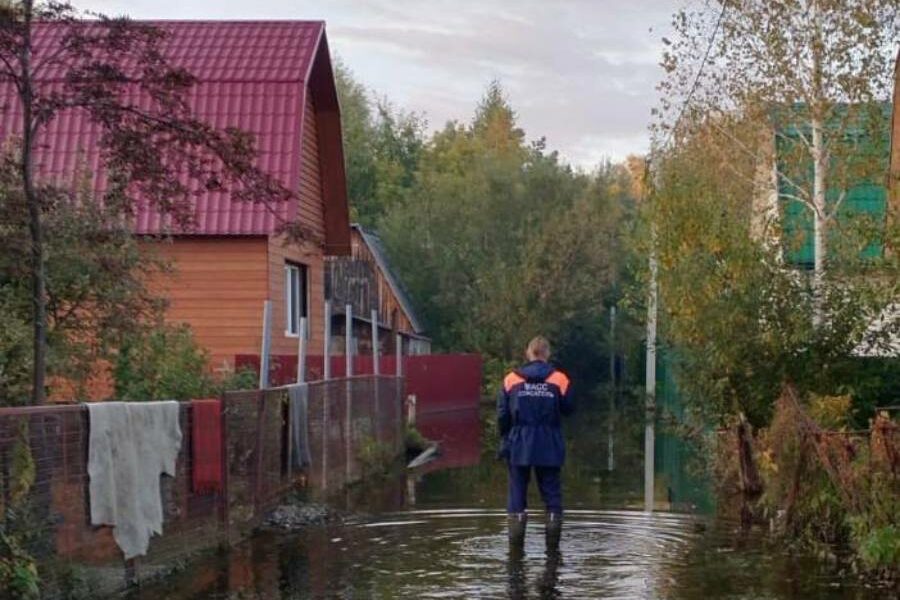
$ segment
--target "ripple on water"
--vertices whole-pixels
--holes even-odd
[[[407,510],[310,530],[291,536],[256,539],[234,555],[225,569],[228,592],[206,592],[197,596],[155,596],[170,598],[333,598],[599,598],[695,600],[719,599],[859,599],[873,597],[840,578],[764,545],[759,538],[735,536],[733,527],[692,515],[614,510],[568,510],[559,553],[545,553],[542,516],[536,510],[528,525],[524,553],[509,552],[504,511],[470,508],[444,510]],[[242,555],[248,557],[261,579],[249,584],[239,577],[248,570],[235,566]]]
[[[698,536],[694,529],[697,517],[672,514],[647,514],[629,511],[572,510],[567,513],[559,556],[548,557],[545,553],[542,516],[534,515],[528,525],[524,553],[520,556],[510,555],[506,534],[506,516],[504,511],[462,508],[447,510],[412,510],[381,515],[376,521],[352,524],[351,529],[380,531],[376,543],[386,542],[394,549],[390,556],[374,553],[364,567],[378,573],[392,572],[396,588],[409,597],[443,598],[476,596],[480,598],[535,595],[553,598],[557,593],[567,597],[654,597],[654,580],[659,571],[672,563],[679,550]],[[385,562],[402,564],[414,573],[414,581],[404,577],[399,569],[385,568]],[[390,543],[391,539],[405,541],[406,547]],[[355,541],[363,552],[367,539]]]

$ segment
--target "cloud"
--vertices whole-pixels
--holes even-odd
[[[235,0],[196,0],[190,3],[173,0],[88,0],[87,7],[111,13],[127,13],[138,18],[325,18],[331,49],[345,61],[358,79],[402,108],[424,114],[433,128],[442,127],[447,120],[468,121],[486,85],[493,79],[500,79],[519,115],[520,124],[531,138],[547,137],[548,146],[579,167],[591,168],[602,158],[620,159],[628,154],[646,150],[651,109],[656,103],[655,85],[663,74],[657,65],[670,16],[683,3],[676,0],[641,0],[623,3],[606,0],[426,0],[257,0],[252,3]]]
[[[607,2],[522,2],[514,4],[497,0],[477,3],[440,3],[370,2],[351,17],[330,20],[329,35],[336,51],[344,56],[359,78],[396,100],[406,108],[424,110],[435,128],[449,119],[467,120],[488,81],[500,79],[520,117],[520,122],[531,137],[546,136],[549,146],[577,165],[590,169],[601,157],[617,159],[646,149],[651,109],[655,102],[655,86],[662,74],[657,64],[660,51],[659,39],[675,6],[667,2],[640,3],[640,9]],[[390,56],[397,66],[392,70],[374,56]],[[337,5],[349,11],[354,2],[338,1]]]

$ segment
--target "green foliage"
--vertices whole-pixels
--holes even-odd
[[[356,448],[356,457],[359,462],[363,479],[377,478],[386,476],[389,472],[397,457],[389,444],[379,441],[373,437],[367,435]]]
[[[427,447],[429,442],[414,425],[406,424],[404,431],[404,444],[407,452],[421,452]]]
[[[161,324],[156,328],[125,338],[120,347],[113,372],[115,383],[115,398],[123,400],[145,400],[168,399],[182,400],[205,397],[211,389],[211,383],[206,371],[207,359],[206,353],[196,345],[189,327]]]
[[[28,551],[28,545],[35,537],[35,528],[29,525],[29,494],[34,483],[36,474],[34,459],[31,453],[28,422],[26,418],[19,422],[17,435],[12,450],[8,479],[4,482],[7,486],[2,495],[4,500],[2,520],[0,524],[0,596],[18,599],[39,598],[39,578],[36,561]]]
[[[707,420],[720,423],[738,412],[744,412],[756,427],[766,425],[783,382],[793,382],[801,391],[836,396],[879,383],[859,376],[861,361],[852,355],[868,326],[900,292],[897,259],[891,256],[861,260],[858,246],[836,244],[831,248],[838,254],[816,289],[810,276],[785,266],[777,240],[779,223],[762,218],[756,164],[742,162],[743,151],[732,138],[720,136],[718,127],[729,126],[747,147],[758,143],[758,129],[750,122],[718,118],[660,158],[653,204],[646,211],[647,220],[657,231],[662,338],[678,350],[678,381],[690,408]],[[889,324],[869,339],[877,346],[897,332],[898,323]],[[647,252],[650,240],[645,229],[639,241]],[[819,324],[814,317],[817,307],[825,317]]]
[[[255,389],[258,385],[258,377],[252,369],[243,369],[217,378],[209,372],[207,351],[198,346],[189,327],[185,325],[173,325],[161,323],[155,328],[143,330],[122,340],[113,370],[116,398],[123,400],[151,400],[166,399],[185,400],[215,396],[226,390]]]
[[[425,123],[418,115],[397,110],[384,99],[374,101],[371,92],[354,79],[349,69],[338,61],[335,66],[336,85],[341,106],[342,129],[351,218],[365,226],[374,227],[386,212],[399,201],[412,185],[424,144],[423,135]]]
[[[860,556],[865,566],[872,570],[881,567],[892,567],[900,564],[900,528],[892,525],[874,529],[865,526],[862,518],[855,521],[860,524],[863,531],[868,530],[864,533],[859,534],[858,543]]]
[[[120,337],[132,334],[158,314],[163,303],[145,287],[149,277],[168,267],[150,251],[143,252],[119,211],[109,206],[100,206],[84,194],[75,199],[50,196],[44,208],[48,323],[48,373],[54,376],[62,376],[79,388],[87,381],[100,361],[113,359]],[[31,381],[33,347],[27,213],[21,197],[0,171],[0,298],[0,405],[15,405],[27,402]]]
[[[225,391],[246,390],[258,389],[259,380],[258,375],[256,371],[250,368],[244,368],[229,373],[215,382],[216,393],[220,393]]]
[[[473,351],[484,356],[486,380],[492,382],[520,360],[525,341],[538,333],[551,337],[559,351],[556,357],[590,388],[600,377],[596,364],[605,364],[604,321],[609,305],[618,300],[620,283],[627,277],[621,231],[629,226],[634,214],[631,174],[621,165],[603,164],[591,175],[574,171],[546,149],[543,139],[529,144],[498,81],[490,82],[469,124],[452,122],[426,139],[423,122],[417,115],[397,112],[385,101],[374,103],[369,92],[340,64],[335,73],[341,102],[350,201],[354,218],[377,229],[438,350]],[[636,338],[621,336],[623,350]]]
[[[5,598],[16,600],[36,599],[40,597],[39,580],[36,562],[19,544],[15,537],[0,531],[0,593]]]
[[[492,379],[519,361],[527,339],[538,334],[548,335],[559,350],[558,359],[581,359],[576,377],[595,382],[599,376],[596,364],[604,364],[603,323],[608,305],[618,297],[618,282],[625,276],[621,232],[633,214],[630,174],[620,165],[603,164],[591,175],[573,171],[539,141],[528,145],[499,84],[490,84],[470,124],[449,123],[424,145],[413,184],[380,221],[380,234],[439,350],[480,352],[485,358],[485,375]]]
[[[17,438],[12,450],[9,481],[9,500],[11,507],[18,507],[24,503],[30,490],[34,483],[36,474],[35,465],[30,446],[28,422],[24,419],[20,422]]]
[[[853,550],[860,571],[892,578],[900,577],[900,519],[900,482],[896,477],[897,426],[881,414],[868,436],[856,436],[838,428],[849,421],[851,407],[848,397],[810,397],[802,405],[783,395],[778,404],[771,425],[762,431],[757,441],[757,453],[765,488],[760,504],[763,515],[771,521],[777,534],[788,543],[814,549],[821,555],[832,557],[849,548]]]
[[[24,403],[28,397],[32,362],[32,348],[31,329],[25,315],[17,310],[19,304],[14,288],[0,284],[0,406],[10,406]]]

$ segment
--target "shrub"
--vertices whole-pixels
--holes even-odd
[[[857,434],[841,429],[825,429],[822,424],[837,427],[850,422],[851,401],[846,397],[813,397],[803,405],[792,389],[787,388],[778,401],[771,426],[759,436],[757,453],[766,489],[759,507],[780,535],[790,542],[813,548],[821,554],[834,555],[842,548],[850,548],[855,556],[855,565],[862,571],[893,579],[900,576],[900,467],[898,463],[900,429],[885,415],[877,415],[868,436]]]
[[[123,400],[149,400],[166,399],[183,400],[208,396],[213,391],[214,385],[207,369],[207,353],[196,344],[189,326],[162,324],[157,328],[129,336],[120,345],[114,368],[115,390],[116,398]]]
[[[356,453],[357,458],[360,463],[363,479],[376,478],[383,477],[387,475],[396,458],[395,454],[389,444],[380,442],[373,437],[367,436],[362,441],[358,447]]]

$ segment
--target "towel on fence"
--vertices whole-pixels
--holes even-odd
[[[181,445],[182,435],[179,424],[179,403],[172,401],[160,402],[111,402],[89,403],[89,451],[88,464],[91,523],[95,525],[109,525],[113,527],[113,535],[126,560],[146,553],[151,535],[162,533],[163,511],[160,489],[160,473],[175,476],[176,458]]]
[[[308,423],[308,384],[302,383],[288,387],[289,399],[289,423],[291,430],[290,464],[294,468],[302,468],[311,464],[311,460],[309,448]]]
[[[221,401],[217,399],[192,400],[192,487],[194,492],[198,494],[210,494],[222,492],[222,438]]]

